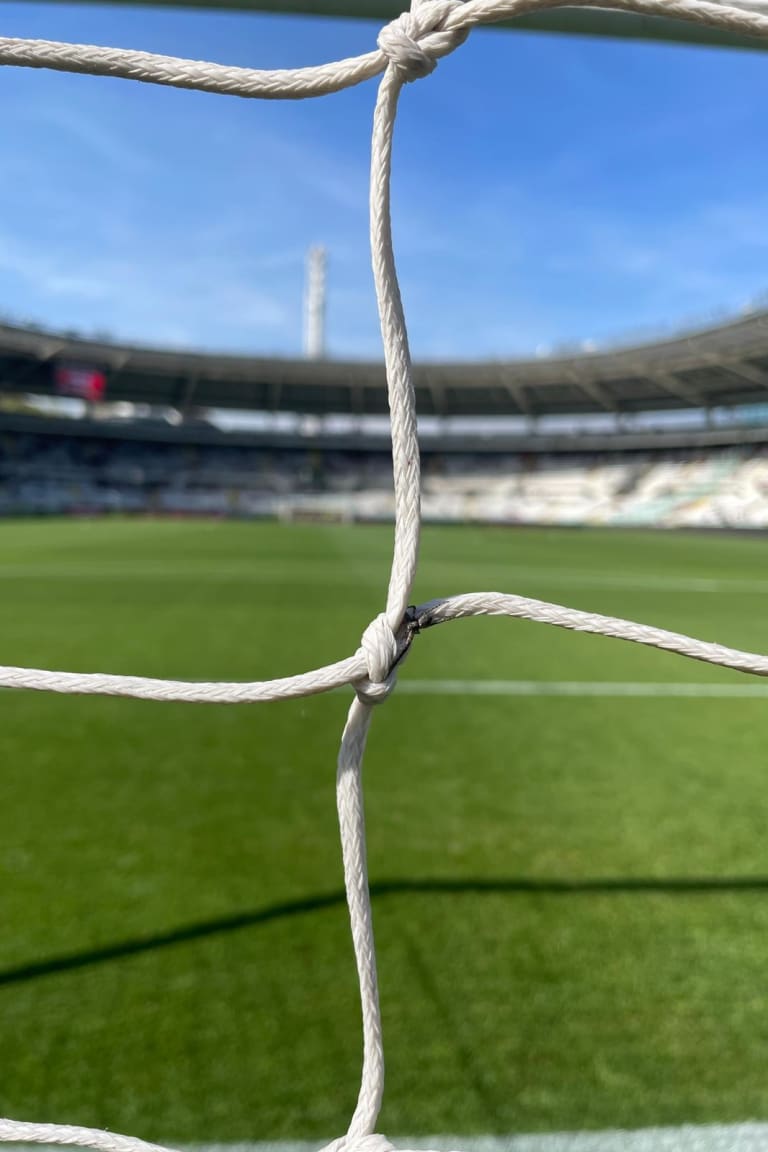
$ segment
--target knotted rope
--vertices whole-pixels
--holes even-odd
[[[436,68],[438,60],[452,52],[466,40],[469,34],[469,27],[448,28],[448,19],[464,7],[463,0],[414,0],[409,11],[402,14],[380,32],[377,42],[379,47],[404,82],[426,77]]]
[[[363,1017],[363,1071],[358,1103],[346,1136],[327,1146],[326,1152],[393,1152],[391,1145],[374,1131],[383,1095],[384,1063],[370,897],[368,887],[362,782],[363,757],[374,706],[386,700],[395,687],[396,671],[418,633],[437,624],[477,615],[505,615],[630,641],[761,676],[768,675],[768,658],[648,626],[502,593],[458,595],[409,609],[418,558],[421,519],[419,450],[410,354],[394,259],[390,207],[392,141],[399,96],[404,84],[431,73],[439,60],[461,45],[474,27],[561,5],[559,0],[412,0],[410,9],[380,31],[377,50],[359,57],[307,69],[262,71],[86,45],[0,38],[0,64],[109,76],[251,98],[294,99],[318,96],[347,88],[382,74],[373,124],[370,196],[371,249],[386,368],[391,424],[395,494],[395,539],[386,608],[366,629],[355,655],[312,672],[261,683],[194,683],[102,674],[84,674],[0,666],[0,687],[205,703],[249,703],[306,696],[349,685],[355,689],[338,757],[337,800],[345,878]],[[768,38],[768,16],[758,11],[704,0],[569,0],[568,7],[606,8],[691,21],[743,35]],[[138,1139],[85,1128],[0,1120],[0,1141],[80,1146],[103,1152],[167,1152]]]
[[[382,702],[388,698],[395,686],[396,680],[395,667],[407,649],[400,644],[388,621],[386,614],[382,613],[372,621],[363,634],[361,641],[361,649],[365,656],[368,673],[367,678],[355,685],[358,698],[361,702],[372,705]]]

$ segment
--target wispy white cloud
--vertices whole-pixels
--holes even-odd
[[[78,149],[83,155],[84,164],[94,160],[109,166],[123,177],[130,177],[151,168],[151,160],[147,153],[127,138],[124,132],[116,131],[114,124],[102,123],[91,105],[86,111],[79,110],[70,105],[41,102],[22,111],[20,122],[25,125],[34,124],[37,129],[59,135],[66,147]]]
[[[147,253],[141,261],[119,256],[79,254],[28,244],[0,235],[0,287],[6,285],[6,299],[35,299],[40,311],[23,310],[27,318],[88,330],[107,329],[117,338],[160,342],[173,332],[175,343],[204,346],[257,347],[262,344],[279,346],[295,332],[297,320],[289,300],[258,287],[236,269],[228,270],[216,260],[201,258],[190,261],[164,259]]]

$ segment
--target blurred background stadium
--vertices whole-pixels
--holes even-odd
[[[133,90],[100,81],[88,106],[80,77],[54,77],[37,120],[30,102],[40,77],[0,77],[10,114],[0,140],[12,161],[1,195],[0,290],[8,299],[0,337],[0,628],[3,664],[203,679],[261,679],[318,666],[353,651],[385,594],[393,509],[385,382],[363,283],[365,216],[339,231],[364,180],[352,163],[296,203],[271,170],[292,159],[277,138],[264,169],[240,170],[243,137],[225,138],[232,105],[165,91],[132,122]],[[558,634],[533,624],[482,620],[421,639],[373,733],[366,771],[373,889],[389,1067],[382,1130],[393,1136],[453,1133],[465,1148],[481,1136],[768,1120],[768,933],[765,757],[768,690],[761,682],[595,637]],[[767,59],[759,53],[491,33],[464,66],[480,103],[499,59],[524,72],[552,59],[550,83],[572,108],[541,106],[545,143],[521,133],[516,173],[523,185],[541,146],[561,163],[562,202],[547,202],[529,258],[546,268],[530,294],[555,297],[550,325],[526,311],[520,331],[504,284],[517,269],[496,211],[505,201],[521,230],[540,189],[504,187],[488,218],[498,251],[451,227],[425,251],[411,220],[401,219],[406,304],[413,300],[426,527],[417,598],[492,587],[644,621],[738,647],[767,651],[768,329],[763,138]],[[357,1093],[360,1025],[335,826],[333,765],[346,695],[253,708],[182,706],[3,694],[0,986],[0,1114],[100,1126],[180,1145],[329,1139],[344,1132]],[[369,47],[374,23],[7,3],[5,33],[118,42],[199,57],[225,44],[252,64],[304,63]],[[214,170],[232,163],[206,252],[197,251],[191,203],[208,178],[172,154],[167,172],[148,146],[153,119],[167,130],[185,115],[212,141]],[[627,218],[550,264],[550,249],[590,229],[564,205],[607,179],[599,158],[612,140],[606,197],[627,193]],[[660,166],[694,172],[669,220],[633,216],[632,199],[675,203]],[[269,244],[283,195],[291,252],[266,252],[263,269],[236,265],[243,244]],[[453,60],[433,102],[415,106],[416,128],[452,126]],[[402,181],[425,210],[436,196],[407,135]],[[367,125],[369,105],[348,103],[340,120],[312,121],[313,148],[339,139],[339,124]],[[485,333],[481,270],[498,255],[500,323]],[[606,252],[642,220],[652,237],[606,273]],[[131,186],[147,198],[157,181],[160,238],[138,222]],[[588,120],[592,100],[605,110],[605,135],[565,147]],[[264,288],[238,319],[234,267]],[[47,247],[17,240],[27,208]],[[181,267],[177,280],[158,277],[153,247]],[[116,243],[108,269],[92,265],[91,246]],[[439,296],[444,327],[418,320]],[[625,338],[637,298],[645,332]],[[242,194],[253,217],[229,231]],[[597,341],[573,333],[608,316]],[[615,32],[612,14],[581,32]],[[614,104],[633,132],[618,141]],[[295,306],[283,331],[280,292]],[[288,119],[302,149],[311,130]],[[687,274],[674,279],[665,247]],[[431,151],[423,164],[448,177]],[[473,109],[461,128],[474,139]]]
[[[164,514],[257,518],[389,521],[394,515],[383,365],[316,358],[296,360],[219,356],[119,346],[6,326],[0,328],[0,361],[4,394],[0,423],[0,508],[4,514]],[[417,365],[415,377],[422,427],[425,519],[434,522],[683,528],[767,528],[768,524],[768,313],[757,311],[730,323],[659,342],[607,352],[516,361]],[[50,400],[63,395],[80,399],[60,406]]]

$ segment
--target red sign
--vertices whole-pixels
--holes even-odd
[[[106,389],[106,374],[101,370],[90,366],[61,364],[55,366],[55,380],[56,390],[59,394],[78,397],[91,402],[101,401],[104,397]]]

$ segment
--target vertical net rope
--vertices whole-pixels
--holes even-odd
[[[384,1060],[371,906],[368,883],[362,780],[363,757],[374,707],[386,700],[395,687],[397,670],[419,632],[442,623],[480,615],[507,616],[630,641],[751,674],[768,676],[768,658],[650,626],[514,595],[494,592],[457,595],[410,607],[419,551],[421,486],[415,400],[406,325],[395,266],[390,209],[392,143],[400,94],[405,83],[430,75],[440,59],[457,49],[475,27],[563,5],[557,0],[413,0],[409,9],[379,32],[377,49],[360,57],[298,70],[259,71],[110,48],[0,37],[0,64],[100,75],[251,98],[298,99],[326,95],[381,76],[372,134],[370,194],[371,250],[388,384],[395,493],[395,537],[386,608],[364,631],[359,649],[350,657],[308,673],[268,681],[205,683],[0,666],[0,687],[77,694],[97,694],[201,703],[251,703],[306,696],[350,685],[356,690],[342,737],[337,769],[337,801],[346,889],[360,989],[363,1027],[363,1068],[358,1102],[346,1135],[327,1146],[326,1152],[390,1152],[392,1146],[375,1132],[384,1087]],[[744,36],[768,39],[768,17],[759,11],[706,0],[569,0],[568,7],[605,8],[690,21]],[[0,1141],[78,1146],[106,1152],[168,1152],[140,1139],[82,1127],[0,1120]]]

